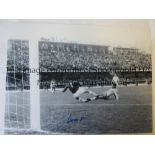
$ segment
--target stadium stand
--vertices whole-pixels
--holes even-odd
[[[110,76],[107,70],[118,70],[120,79],[122,84],[127,83],[135,83],[137,80],[142,81],[149,81],[150,84],[152,74],[151,71],[151,54],[146,54],[142,52],[138,49],[132,48],[126,48],[116,47],[109,51],[109,46],[94,45],[71,43],[54,42],[46,41],[39,41],[39,64],[40,68],[43,72],[40,73],[40,81],[45,84],[41,84],[40,88],[48,88],[50,84],[49,83],[52,78],[57,81],[57,86],[61,87],[65,81],[70,80],[76,80],[81,81],[82,85],[110,85]],[[8,43],[7,68],[7,85],[6,89],[9,90],[26,89],[30,89],[29,78],[29,73],[24,73],[21,71],[30,69],[29,66],[29,50],[28,41],[20,40],[9,40]],[[74,69],[95,70],[99,69],[106,70],[103,72],[97,72],[99,73],[92,72],[88,74],[87,72],[66,73],[62,72],[52,73],[45,71],[48,69],[65,69]],[[122,71],[125,69],[132,70],[131,72]]]
[[[46,71],[41,73],[40,74],[40,81],[48,81],[49,84],[52,77],[57,83],[57,87],[62,86],[62,80],[65,85],[65,81],[70,80],[76,80],[80,81],[84,85],[107,85],[111,84],[111,79],[109,74],[109,70],[117,70],[122,84],[136,83],[137,81],[141,81],[145,82],[149,79],[151,79],[151,54],[147,54],[143,53],[139,50],[134,48],[124,48],[116,47],[112,49],[114,50],[109,50],[109,46],[90,45],[84,44],[62,43],[57,42],[39,41],[39,63],[41,69]],[[106,70],[103,72],[98,72],[97,74],[94,72],[89,72],[89,75],[87,72],[65,73],[60,72],[54,73],[47,72],[46,70],[55,69],[78,69],[95,70],[99,69]],[[45,88],[42,84],[40,88]],[[46,87],[47,89],[47,84]]]
[[[51,67],[56,68],[76,68],[74,67],[81,68],[108,68],[106,69],[113,68],[136,68],[141,69],[145,68],[147,69],[151,69],[151,55],[149,54],[145,54],[141,52],[140,53],[138,49],[130,48],[114,48],[113,51],[109,51],[107,46],[90,45],[80,44],[59,43],[53,42],[46,42],[42,41],[44,42],[39,42],[39,46],[40,66],[43,68],[47,68]]]

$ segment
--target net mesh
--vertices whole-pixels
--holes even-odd
[[[29,42],[25,40],[9,40],[8,42],[7,57],[7,65],[6,86],[6,98],[5,119],[5,128],[8,129],[26,129],[30,128],[30,95],[29,88],[30,90],[29,77],[30,77],[29,73],[24,73],[23,69],[29,68]]]

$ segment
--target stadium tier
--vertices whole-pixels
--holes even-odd
[[[50,42],[40,41],[39,44],[39,59],[40,67],[43,68],[96,68],[136,68],[140,69],[144,68],[151,69],[151,55],[149,54],[145,54],[141,52],[137,49],[127,48],[113,48],[113,50],[110,50],[108,46],[90,45],[80,44],[62,43]]]
[[[111,78],[109,70],[117,70],[122,84],[126,84],[135,83],[138,81],[145,82],[151,79],[151,54],[145,54],[141,52],[137,49],[131,48],[114,48],[110,49],[108,46],[92,45],[83,44],[65,43],[55,42],[39,41],[39,67],[45,72],[40,72],[40,78],[41,84],[40,88],[49,88],[50,84],[50,81],[54,79],[59,87],[63,86],[68,80],[76,80],[80,81],[84,85],[92,85],[90,86],[99,85],[111,85]],[[61,72],[61,70],[70,70],[68,69],[87,70],[96,70],[101,69],[101,72],[82,72],[78,71],[74,72]],[[50,73],[50,71],[55,69],[60,71]],[[132,69],[134,70],[128,72],[123,69],[131,70]]]
[[[45,70],[45,72],[40,72],[40,80],[44,83],[53,79],[58,83],[62,83],[62,81],[72,80],[76,80],[83,81],[83,85],[109,85],[110,78],[108,70],[120,70],[119,76],[123,84],[125,80],[126,81],[132,81],[131,84],[138,80],[143,81],[150,80],[152,75],[151,74],[151,54],[145,54],[141,52],[137,49],[131,48],[124,48],[116,47],[111,49],[109,46],[81,44],[53,42],[43,41],[39,41],[38,44],[39,66],[41,70]],[[23,70],[29,70],[29,41],[23,40],[8,40],[7,65],[7,90],[30,89],[29,79],[30,73],[24,73]],[[95,72],[87,73],[89,72],[66,73],[62,72],[52,73],[46,72],[47,69],[57,69],[55,70],[61,69],[65,70],[66,69],[92,70],[100,69],[105,70],[104,72],[94,73]],[[138,72],[134,70],[130,72],[122,71],[124,69],[132,69],[138,69]],[[45,84],[46,86],[50,84]],[[139,71],[143,70],[143,72]],[[42,86],[39,87],[42,88]]]

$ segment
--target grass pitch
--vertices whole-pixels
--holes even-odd
[[[69,91],[63,93],[58,90],[52,94],[50,91],[42,90],[40,92],[41,116],[41,127],[42,131],[48,131],[46,132],[42,132],[18,130],[6,130],[6,134],[116,134],[139,133],[148,133],[152,132],[152,90],[151,86],[130,86],[128,87],[119,87],[118,91],[119,95],[119,100],[117,101],[112,98],[109,100],[100,100],[93,101],[86,103],[81,103],[75,100],[72,95]],[[24,106],[22,100],[23,101],[22,92],[16,92],[18,103],[18,108],[15,108],[15,100],[13,96],[7,105],[6,112],[6,124],[7,128],[11,127],[21,129],[26,126],[28,130],[30,122],[29,92],[24,92],[25,100]],[[100,94],[108,88],[100,87],[102,88],[90,88],[94,91],[99,94]],[[6,96],[8,102],[8,95],[15,95],[15,93],[9,92]],[[9,121],[12,124],[9,127]],[[90,97],[85,95],[82,97]],[[14,114],[18,112],[18,116]],[[23,107],[25,108],[23,112]]]

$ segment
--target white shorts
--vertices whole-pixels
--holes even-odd
[[[117,89],[114,89],[113,88],[109,89],[106,93],[106,96],[109,96],[113,94],[117,93]]]
[[[78,96],[84,93],[88,90],[88,87],[79,87],[79,88],[76,93],[73,94],[74,99],[75,98],[80,97]]]

